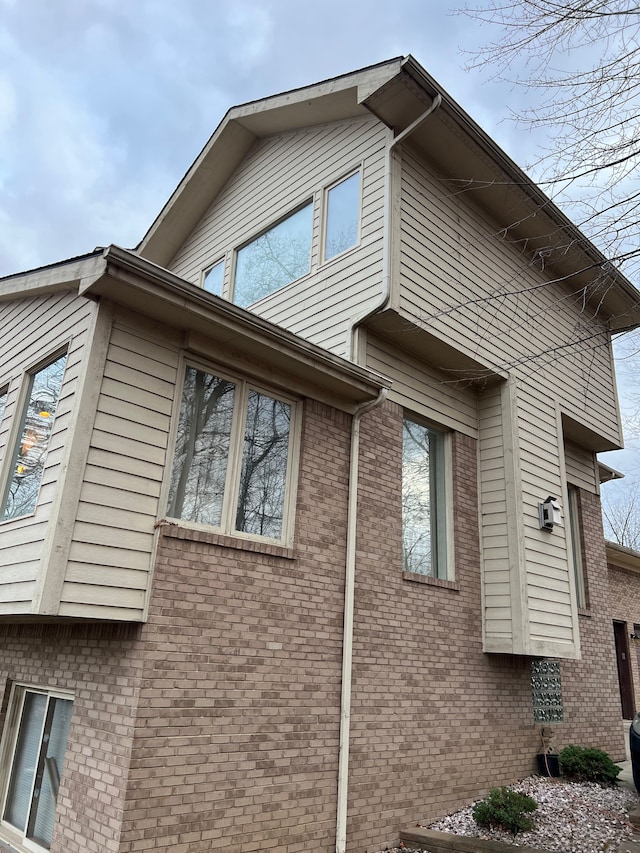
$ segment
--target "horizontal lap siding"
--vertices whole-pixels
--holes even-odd
[[[505,472],[505,453],[501,393],[500,386],[484,390],[479,397],[479,491],[482,510],[480,517],[481,552],[483,568],[484,622],[485,637],[510,641],[513,633],[511,607],[511,571],[506,506],[508,501]]]
[[[62,594],[61,615],[134,620],[143,617],[150,576],[155,524],[167,449],[172,403],[177,373],[178,347],[175,342],[165,341],[116,320],[111,336],[70,552],[70,558]]]
[[[572,642],[577,616],[572,607],[570,579],[570,558],[566,536],[566,526],[556,526],[552,531],[540,530],[538,506],[549,494],[562,502],[563,487],[561,473],[562,440],[558,430],[555,401],[549,399],[544,388],[530,383],[521,387],[519,394],[519,431],[521,455],[521,468],[526,557],[526,575],[530,637],[533,642],[554,642],[565,644]]]
[[[202,271],[226,255],[225,282],[231,284],[233,251],[306,201],[314,200],[311,273],[262,300],[251,309],[270,320],[341,355],[346,353],[349,327],[354,316],[362,313],[381,292],[385,154],[386,131],[374,119],[359,119],[326,125],[267,138],[259,141],[219,195],[170,265],[171,271],[198,285]],[[357,247],[324,264],[320,262],[323,189],[362,164],[361,240]]]
[[[614,443],[620,439],[610,348],[606,334],[583,307],[580,293],[571,293],[569,283],[553,282],[546,273],[534,268],[518,246],[507,242],[496,225],[463,194],[454,191],[408,151],[404,156],[401,201],[401,284],[400,309],[404,314],[483,363],[508,372],[517,386],[515,436],[517,440],[518,491],[509,502],[502,489],[509,481],[501,467],[499,424],[488,419],[480,434],[480,480],[482,512],[486,636],[509,638],[509,613],[513,619],[521,606],[506,596],[509,563],[513,570],[511,595],[517,594],[515,583],[524,584],[523,645],[531,653],[574,654],[577,623],[569,573],[570,563],[564,527],[540,531],[537,505],[549,495],[563,497],[562,437],[558,427],[558,409]],[[507,515],[521,514],[520,555],[514,544],[507,548],[499,507],[503,505]],[[570,457],[569,472],[584,486],[591,476],[584,458]],[[514,630],[515,651],[520,646]]]
[[[563,410],[613,442],[620,439],[608,337],[595,327],[588,310],[582,311],[581,293],[570,293],[570,286],[554,283],[530,266],[528,258],[501,237],[497,226],[470,204],[464,193],[456,194],[410,154],[404,155],[401,208],[402,212],[401,309],[411,317],[416,317],[432,331],[488,364],[528,377],[562,402]]]
[[[52,504],[57,492],[60,467],[72,418],[74,398],[90,325],[95,308],[94,304],[71,293],[64,292],[31,299],[18,300],[0,305],[0,389],[9,384],[9,394],[0,427],[0,464],[6,463],[13,449],[8,444],[11,427],[20,415],[18,408],[20,391],[26,378],[25,373],[39,366],[41,362],[67,346],[67,356],[64,377],[51,436],[36,509],[33,515],[0,524],[0,614],[29,611],[35,588],[35,581],[41,569],[42,551]]]
[[[565,455],[565,465],[567,481],[572,484],[593,493],[598,493],[598,488],[599,484],[596,474],[596,459],[594,453],[582,448],[571,442],[565,441],[564,449]]]
[[[461,432],[472,437],[477,437],[478,416],[476,391],[472,389],[460,387],[442,372],[430,367],[412,356],[371,336],[367,346],[367,367],[393,380],[388,397],[409,411],[422,416],[438,425]]]

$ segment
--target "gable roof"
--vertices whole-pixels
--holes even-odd
[[[506,228],[511,239],[523,242],[531,254],[539,253],[558,276],[570,276],[572,289],[588,284],[593,291],[591,297],[613,319],[612,332],[640,324],[640,295],[624,275],[615,270],[606,258],[447,93],[412,56],[400,57],[319,83],[237,106],[229,110],[138,246],[139,255],[166,267],[255,142],[263,137],[343,119],[373,115],[399,135],[406,131],[412,142],[446,176],[460,182],[466,194],[492,214]]]

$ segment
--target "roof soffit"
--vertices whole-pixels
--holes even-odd
[[[25,272],[4,277],[0,279],[0,302],[24,298],[39,297],[51,293],[65,291],[77,291],[83,282],[92,278],[104,267],[101,251],[88,255],[70,259]]]
[[[632,570],[640,573],[640,553],[628,548],[609,541],[605,541],[607,563],[614,566]]]

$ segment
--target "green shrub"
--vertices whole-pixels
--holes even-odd
[[[560,763],[563,774],[573,780],[578,781],[595,782],[602,785],[614,785],[621,769],[617,767],[607,753],[595,748],[584,748],[573,744],[563,749],[560,754]]]
[[[527,815],[537,809],[537,803],[530,797],[503,786],[503,787],[491,789],[487,797],[473,807],[472,812],[477,825],[502,828],[515,834],[532,828],[532,819]]]

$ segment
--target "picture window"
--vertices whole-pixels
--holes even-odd
[[[444,433],[406,417],[403,422],[402,475],[402,553],[403,571],[447,580],[445,448],[445,437]]]
[[[292,465],[293,438],[292,423],[296,409],[295,403],[251,386],[244,380],[225,378],[195,367],[187,365],[181,402],[167,512],[170,517],[215,527],[226,533],[239,533],[280,541],[286,540],[290,515],[288,503]]]
[[[247,307],[310,272],[312,233],[313,203],[309,202],[237,251],[235,269],[233,302],[242,307]]]
[[[356,245],[358,241],[360,202],[360,172],[358,171],[327,190],[326,197],[326,216],[325,237],[324,260],[329,260]]]

